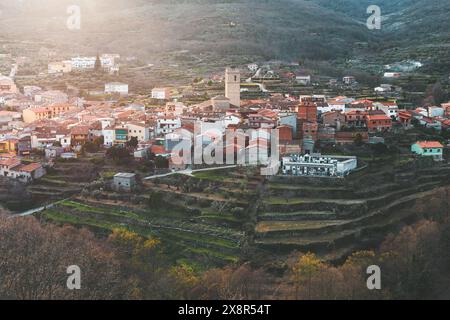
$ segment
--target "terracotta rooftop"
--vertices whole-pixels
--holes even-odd
[[[87,126],[76,126],[71,129],[71,134],[74,135],[88,135],[89,133],[89,127]]]
[[[11,167],[20,165],[20,161],[18,159],[14,158],[8,158],[10,159],[0,160],[0,166],[4,166]]]
[[[375,115],[368,115],[367,118],[368,121],[381,120],[391,120],[391,118],[386,115],[377,114]]]
[[[419,145],[422,148],[443,148],[443,146],[440,142],[436,141],[420,141],[415,144]]]

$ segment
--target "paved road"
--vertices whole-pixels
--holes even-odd
[[[63,201],[69,200],[71,198],[67,198],[67,199],[60,200],[56,202],[50,204],[37,208],[31,209],[22,213],[13,215],[13,217],[24,217],[32,215],[36,213],[38,213],[50,208],[54,207],[54,206]]]
[[[236,168],[238,166],[236,165],[229,165],[231,166],[216,167],[200,169],[192,170],[186,170],[176,171],[164,174],[151,176],[143,178],[143,180],[151,180],[153,179],[165,177],[177,174],[192,176],[193,173],[199,172],[203,172],[219,170],[226,169]]]
[[[260,67],[253,76],[247,79],[246,78],[246,83],[258,86],[260,88],[261,92],[265,92],[263,93],[269,92],[266,88],[264,84],[262,83],[255,83],[251,80],[256,77],[260,77],[260,74],[262,70]]]
[[[164,174],[156,175],[151,176],[143,178],[143,180],[149,180],[166,177],[177,174],[188,175],[192,175],[192,170],[183,170],[181,171],[176,171]]]
[[[192,170],[188,170],[176,171],[165,174],[151,176],[143,178],[143,180],[150,180],[169,176],[177,174],[192,176],[193,173],[199,172],[203,172],[219,170],[226,169],[236,168],[238,166],[236,165],[232,165],[230,166],[216,167]],[[63,201],[69,200],[70,198],[62,200],[37,208],[31,209],[22,213],[14,215],[14,217],[24,217],[32,215],[53,207],[59,203]]]
[[[16,215],[13,216],[16,216],[23,217],[32,215],[39,212],[43,211],[54,206],[54,204],[52,204],[50,205],[41,207],[29,210],[20,214]]]

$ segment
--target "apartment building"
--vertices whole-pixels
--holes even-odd
[[[153,130],[152,129],[148,124],[136,122],[130,122],[126,124],[126,125],[128,129],[128,134],[129,138],[134,137],[136,137],[139,142],[144,142],[149,141],[152,137]]]
[[[22,115],[23,119],[25,123],[32,123],[39,120],[52,119],[60,116],[74,108],[71,104],[55,104],[51,105],[42,107],[33,107],[23,110]]]
[[[161,135],[171,133],[175,130],[181,127],[181,122],[180,118],[172,116],[166,115],[158,118],[157,121],[156,131],[156,135]]]

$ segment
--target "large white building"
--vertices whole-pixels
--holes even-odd
[[[282,174],[288,176],[302,176],[325,177],[344,177],[357,168],[357,157],[333,156],[323,156],[319,154],[313,154],[311,155],[294,155],[282,158]]]
[[[96,57],[76,57],[71,59],[72,64],[72,68],[75,69],[81,70],[86,69],[94,69],[95,67]]]
[[[109,83],[105,84],[105,93],[108,94],[112,94],[117,93],[121,95],[128,95],[129,91],[129,87],[128,84],[116,82],[111,82],[113,83]]]
[[[78,56],[71,59],[72,69],[79,70],[87,70],[94,69],[97,58],[96,56],[82,57]],[[104,54],[99,57],[101,64],[102,68],[109,71],[117,67],[116,61],[121,55],[109,54]]]
[[[231,105],[238,107],[240,107],[241,103],[240,94],[240,73],[239,69],[231,68],[227,68],[225,72],[225,95],[230,101]]]

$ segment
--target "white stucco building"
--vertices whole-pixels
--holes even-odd
[[[171,116],[162,116],[157,119],[156,135],[159,135],[171,133],[175,130],[181,127],[181,122],[180,118]]]
[[[115,139],[115,129],[109,126],[102,129],[102,134],[104,138],[104,146],[107,147],[112,147],[114,143]]]
[[[320,154],[313,154],[311,155],[294,155],[282,158],[282,175],[291,176],[335,177],[342,177],[348,175],[349,173],[357,168],[357,157],[333,156],[323,156]]]
[[[108,94],[113,94],[115,93],[126,96],[129,92],[129,88],[128,84],[117,82],[111,82],[113,83],[109,83],[105,84],[105,93]]]

